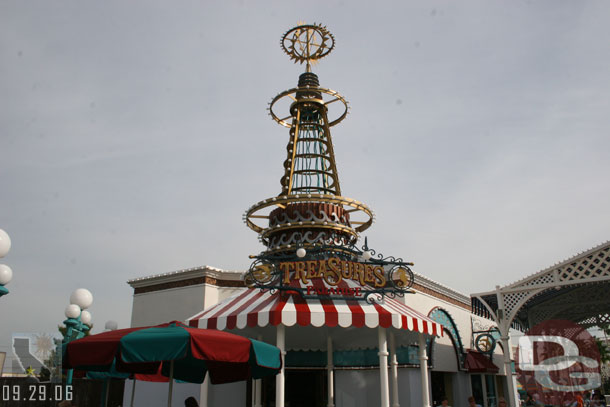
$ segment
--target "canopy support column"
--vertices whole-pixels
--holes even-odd
[[[276,346],[280,349],[282,361],[282,367],[280,371],[276,377],[276,396],[275,407],[284,407],[285,366],[285,327],[281,323],[277,325],[276,340]]]
[[[498,303],[497,318],[497,325],[500,332],[502,345],[504,352],[504,369],[506,376],[508,399],[508,404],[511,406],[516,405],[515,384],[513,380],[510,341],[510,321],[507,321],[505,310],[504,298],[500,290],[499,284],[496,288],[496,295]]]
[[[506,378],[508,398],[509,405],[515,405],[515,384],[513,379],[512,368],[512,363],[510,355],[510,339],[508,335],[501,332],[501,340],[504,351],[504,370],[506,374]]]
[[[207,372],[203,382],[201,385],[200,390],[200,407],[208,407],[209,382],[209,372]]]
[[[381,407],[390,407],[389,394],[388,365],[387,358],[389,354],[387,350],[387,340],[386,329],[378,326],[378,337],[379,345],[378,350],[379,359],[381,399]]]
[[[392,394],[392,407],[399,407],[398,384],[398,365],[396,351],[394,331],[390,331],[389,341],[390,347],[390,354],[391,372]]]
[[[333,348],[332,339],[329,334],[327,338],[327,362],[328,394],[328,398],[327,407],[335,407],[334,400],[334,381]]]
[[[421,375],[422,397],[422,407],[430,407],[429,387],[428,372],[428,359],[426,347],[426,339],[424,333],[419,333],[419,356]]]

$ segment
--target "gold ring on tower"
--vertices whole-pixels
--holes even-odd
[[[280,118],[273,109],[275,105],[282,100],[287,100],[284,98],[289,98],[293,101],[290,106],[291,113],[296,103],[304,103],[306,102],[319,104],[325,107],[335,102],[339,101],[343,104],[343,108],[333,118],[329,118],[328,126],[331,127],[341,122],[347,116],[349,108],[347,100],[336,91],[330,89],[319,87],[308,87],[304,88],[300,87],[290,89],[280,93],[272,99],[268,109],[272,119],[282,126],[290,128],[292,124],[293,117],[292,113],[288,116]],[[316,96],[307,98],[302,96],[305,88],[307,93],[313,95],[317,93]],[[298,99],[295,95],[299,92]]]

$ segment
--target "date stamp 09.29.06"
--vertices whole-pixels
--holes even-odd
[[[73,396],[72,385],[63,386],[65,385],[51,383],[45,384],[38,384],[24,383],[22,384],[2,385],[0,397],[0,401],[6,402],[33,401],[71,401]]]

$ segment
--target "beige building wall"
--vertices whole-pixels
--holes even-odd
[[[174,320],[183,321],[192,316],[245,289],[242,285],[241,278],[242,272],[224,271],[207,266],[130,280],[128,282],[134,289],[132,306],[131,327],[154,325]]]
[[[176,288],[172,288],[165,290],[138,294],[134,294],[132,311],[131,326],[135,327],[155,325],[173,320],[182,321],[204,308],[205,302],[205,286],[202,284],[200,285]]]

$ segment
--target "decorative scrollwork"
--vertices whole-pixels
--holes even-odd
[[[404,262],[402,258],[397,258],[393,256],[384,257],[383,254],[379,253],[378,253],[376,257],[376,260],[378,260],[390,263],[402,263]]]
[[[363,300],[364,299],[367,303],[372,304],[378,304],[383,303],[384,299],[384,296],[385,292],[376,290],[372,290],[368,291],[368,290],[364,292]]]
[[[276,287],[257,286],[254,287],[259,288],[260,288],[261,292],[267,292],[271,295],[275,295],[276,293],[280,292],[280,288],[276,286]]]
[[[405,263],[402,258],[398,258],[391,256],[384,257],[384,255],[375,251],[374,249],[368,247],[368,240],[365,236],[365,241],[363,246],[359,249],[362,253],[369,252],[372,260],[390,263],[399,264],[413,265],[413,263]],[[410,273],[410,268],[409,271]]]

